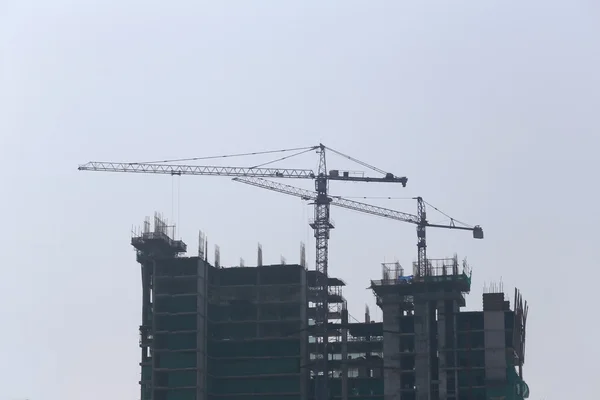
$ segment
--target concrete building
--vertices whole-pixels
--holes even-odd
[[[483,294],[483,311],[471,312],[460,312],[465,305],[465,294],[471,290],[471,271],[465,262],[460,266],[456,257],[451,259],[429,260],[424,276],[413,275],[407,276],[399,264],[384,265],[382,279],[370,282],[383,313],[384,359],[384,400],[457,400],[520,399],[528,397],[529,391],[522,378],[524,358],[525,328],[527,309],[516,290],[513,310],[501,291]]]
[[[221,267],[218,247],[213,266],[207,260],[204,238],[200,240],[199,256],[186,257],[187,244],[172,238],[169,226],[157,215],[152,226],[149,219],[132,240],[142,272],[143,302],[140,330],[141,366],[141,400],[314,400],[315,359],[321,345],[313,334],[316,272],[306,270],[303,252],[300,264],[262,265],[262,253],[259,248],[257,267]],[[483,311],[471,312],[461,311],[471,284],[471,274],[467,264],[459,265],[457,257],[446,260],[430,260],[425,276],[406,276],[400,264],[383,265],[383,279],[370,282],[383,313],[383,322],[372,322],[367,308],[363,321],[354,320],[349,316],[341,278],[329,277],[329,344],[330,398],[343,400],[507,400],[527,398],[528,389],[523,381],[524,343],[527,308],[516,291],[512,310],[502,291],[491,290],[483,297]]]
[[[300,366],[308,364],[307,272],[301,265],[262,266],[255,268],[222,268],[210,265],[203,257],[182,257],[186,247],[183,242],[172,240],[167,233],[168,227],[156,216],[153,231],[147,224],[143,232],[132,240],[142,267],[143,285],[143,322],[140,328],[142,353],[142,369],[141,390],[143,400],[201,400],[214,398],[234,400],[265,398],[296,400],[306,398],[308,372]]]
[[[142,323],[140,327],[141,367],[141,399],[146,400],[203,400],[207,399],[240,400],[246,399],[301,400],[314,398],[314,361],[321,345],[311,333],[315,315],[314,300],[317,279],[315,271],[309,271],[302,265],[260,265],[253,267],[221,267],[217,248],[214,266],[207,262],[203,244],[199,250],[199,256],[186,258],[187,244],[171,239],[170,228],[159,216],[155,216],[153,227],[148,219],[141,232],[135,234],[132,240],[142,271],[143,300]],[[342,294],[343,280],[328,277],[329,295],[330,345],[332,380],[336,397],[346,395],[347,389],[362,385],[356,383],[348,384],[348,347],[354,352],[355,344],[348,345],[348,338],[354,338],[355,331],[370,337],[372,333],[363,329],[360,323],[348,324],[346,301]],[[360,359],[360,354],[354,354],[350,381],[364,380],[366,376],[358,373],[359,366],[367,362]],[[259,264],[262,257],[259,249]],[[384,386],[380,379],[377,384]]]

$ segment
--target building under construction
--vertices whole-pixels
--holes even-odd
[[[306,400],[315,398],[316,359],[322,352],[314,330],[317,272],[306,270],[303,255],[299,264],[262,265],[262,253],[259,247],[256,267],[221,267],[218,247],[213,264],[207,262],[205,239],[201,237],[197,257],[186,257],[186,243],[172,239],[167,224],[155,215],[153,227],[149,220],[132,239],[142,271],[143,302],[140,332],[141,362],[141,400]],[[374,400],[407,400],[520,399],[528,397],[529,390],[523,380],[526,307],[517,291],[512,309],[501,290],[484,294],[482,312],[461,312],[471,285],[470,269],[455,258],[447,260],[429,260],[424,274],[406,274],[399,264],[384,265],[382,279],[372,281],[371,286],[383,315],[383,322],[372,322],[367,308],[364,321],[351,321],[342,291],[344,281],[328,276],[329,298],[328,351],[329,397],[333,399]]]
[[[483,311],[470,312],[460,311],[465,305],[465,294],[471,290],[471,271],[465,261],[460,266],[456,256],[450,259],[434,260],[429,259],[424,276],[406,275],[400,265],[383,265],[383,279],[370,282],[379,306],[383,311],[384,398],[410,400],[455,400],[520,399],[529,397],[529,390],[523,379],[524,348],[527,307],[521,299],[519,292],[515,290],[515,302],[512,310],[502,290],[491,290],[483,295]]]

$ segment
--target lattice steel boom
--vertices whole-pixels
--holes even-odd
[[[234,177],[241,176],[283,178],[315,179],[315,175],[314,171],[307,169],[256,168],[244,167],[201,166],[172,164],[136,163],[89,162],[78,167],[79,170],[88,171],[114,172],[137,173],[163,174],[168,175],[197,175],[220,176]]]
[[[417,274],[424,277],[428,272],[427,266],[426,243],[426,227],[431,227],[472,231],[475,239],[483,239],[483,229],[478,225],[473,227],[463,226],[457,226],[452,219],[450,223],[446,225],[440,224],[432,224],[428,222],[426,217],[425,202],[421,197],[417,197],[417,215],[402,212],[346,199],[339,197],[330,197],[329,204],[335,206],[382,217],[410,223],[417,225],[418,249]],[[288,185],[275,182],[260,178],[245,178],[234,178],[235,181],[289,195],[295,196],[307,201],[316,201],[318,193]]]

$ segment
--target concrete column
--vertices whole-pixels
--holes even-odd
[[[207,373],[206,369],[207,361],[207,339],[206,335],[207,329],[207,306],[208,302],[207,297],[208,293],[207,264],[199,258],[197,268],[197,309],[198,313],[197,324],[197,391],[196,396],[197,400],[207,400],[206,379]]]
[[[151,320],[152,320],[151,327],[152,336],[153,340],[151,346],[153,349],[156,336],[156,316],[154,310],[153,304],[155,299],[155,295],[157,292],[157,287],[161,286],[157,284],[157,279],[155,279],[156,265],[156,260],[153,259],[150,274],[152,287],[151,292],[151,298],[149,304],[150,308]],[[155,391],[156,371],[156,357],[152,357],[150,361],[152,365],[152,378],[150,384],[150,388],[151,396],[150,400],[153,400]]]
[[[415,301],[414,312],[415,310],[415,350],[416,354],[415,361],[415,366],[416,372],[415,376],[417,391],[416,400],[430,400],[430,388],[431,378],[429,356],[430,351],[429,340],[429,325],[430,317],[428,304],[424,301]]]
[[[400,336],[395,332],[399,331],[399,319],[402,313],[398,303],[392,299],[384,299],[384,304],[381,305],[383,317],[383,352],[384,358],[383,362],[384,368],[384,400],[401,400],[400,392],[401,386],[400,359]]]
[[[309,374],[309,370],[308,366],[310,359],[308,345],[308,318],[307,314],[309,302],[308,297],[308,290],[306,269],[300,270],[301,276],[300,304],[301,310],[300,314],[301,318],[300,348],[301,354],[300,362],[301,372],[300,376],[301,382],[300,390],[301,396],[301,400],[307,400],[308,396]]]
[[[439,360],[438,366],[439,372],[439,400],[447,400],[447,378],[446,369],[447,365],[446,358],[446,323],[447,325],[446,319],[453,317],[450,315],[446,315],[445,302],[444,300],[439,300],[436,305],[437,311],[438,348]]]
[[[341,371],[342,375],[341,380],[341,394],[342,400],[348,400],[348,330],[347,326],[349,321],[348,320],[348,312],[345,304],[342,313],[342,325],[343,323],[342,333],[341,354],[342,360]]]

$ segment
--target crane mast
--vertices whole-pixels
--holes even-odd
[[[417,229],[417,236],[418,240],[417,245],[418,250],[417,263],[417,276],[424,276],[427,274],[428,268],[426,268],[427,264],[427,255],[426,248],[427,250],[426,239],[426,230],[427,222],[425,204],[421,197],[417,197],[417,216],[418,220]]]
[[[317,343],[319,351],[315,364],[318,368],[315,374],[316,400],[329,400],[328,380],[329,375],[328,358],[328,321],[329,313],[328,294],[328,243],[331,231],[334,227],[330,219],[330,207],[332,200],[328,193],[329,181],[401,183],[404,188],[407,183],[407,177],[398,177],[320,144],[306,148],[296,155],[316,150],[319,155],[319,165],[316,173],[309,169],[298,169],[247,167],[204,166],[192,165],[184,165],[165,162],[130,163],[102,162],[93,161],[80,165],[77,169],[85,171],[161,174],[178,176],[187,175],[226,176],[248,183],[243,180],[253,180],[259,186],[260,181],[271,182],[260,178],[312,179],[315,183],[315,191],[311,198],[314,202],[314,218],[310,225],[314,231],[316,254],[315,264],[316,274],[316,313],[315,324]],[[335,170],[327,171],[326,149],[382,174],[383,177],[357,176]],[[244,155],[253,155],[262,153],[248,153]],[[268,151],[261,154],[271,153],[274,151]],[[172,160],[177,162],[187,160]]]
[[[320,350],[319,358],[317,359],[318,369],[315,375],[317,399],[327,400],[329,375],[328,366],[328,317],[329,313],[328,294],[328,244],[330,231],[333,227],[330,220],[330,204],[331,200],[328,195],[328,187],[325,148],[319,148],[319,162],[318,173],[315,183],[316,194],[314,212],[314,220],[311,226],[314,230],[315,244],[315,261],[317,294],[316,309],[316,324],[318,343]]]

